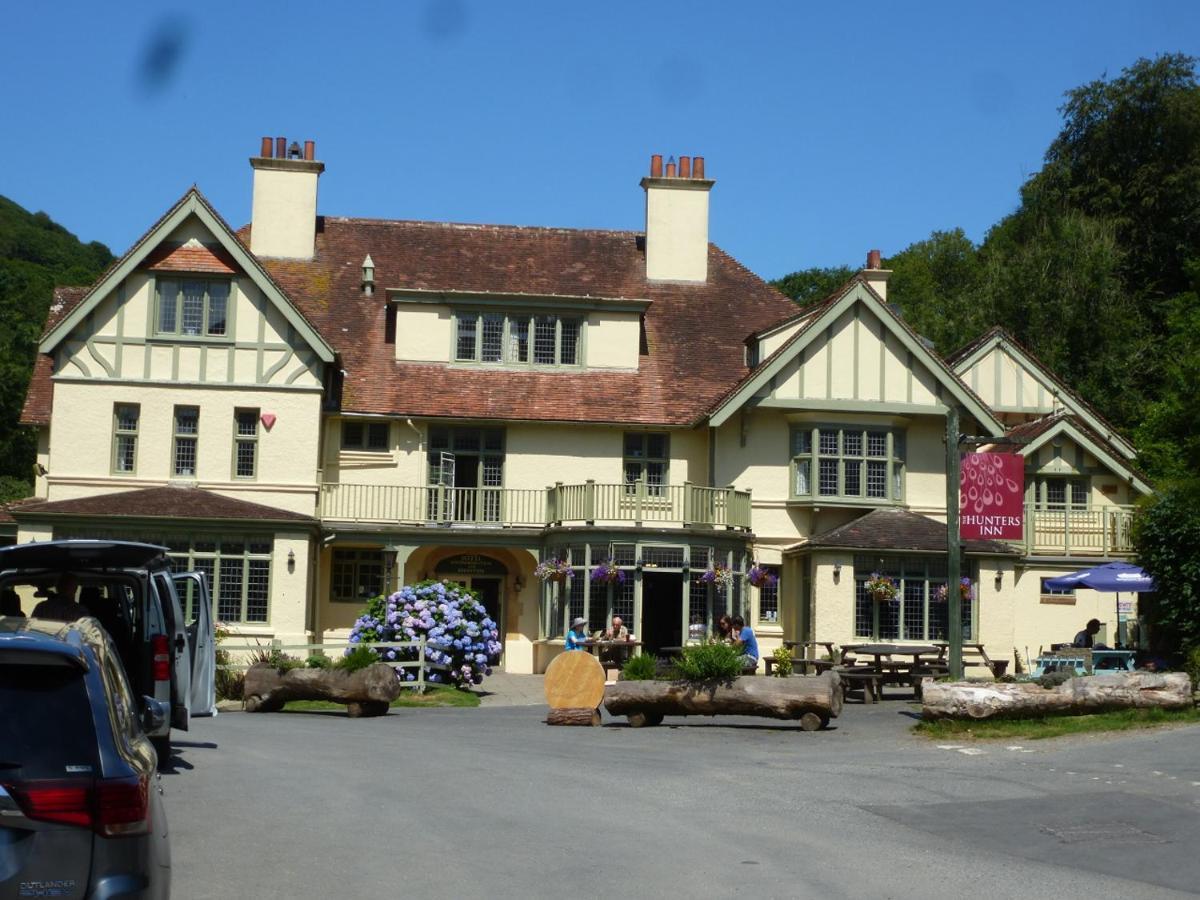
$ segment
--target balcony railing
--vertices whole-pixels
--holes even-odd
[[[1025,535],[1022,549],[1027,554],[1040,555],[1095,556],[1122,555],[1132,552],[1131,529],[1134,507],[1113,505],[1082,509],[1039,509],[1027,504],[1025,511]]]
[[[707,527],[749,530],[751,521],[751,494],[747,491],[691,485],[653,485],[641,481],[627,484],[607,484],[590,481],[583,484],[558,484],[544,489],[464,488],[328,483],[321,485],[320,514],[323,519],[365,522],[492,527],[545,527],[551,525],[649,525],[669,527]]]

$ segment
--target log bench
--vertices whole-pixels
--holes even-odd
[[[264,662],[252,666],[247,670],[244,686],[244,706],[247,712],[270,712],[282,710],[286,703],[293,700],[325,700],[346,704],[349,717],[385,716],[392,701],[400,695],[401,687],[395,671],[385,663],[376,663],[352,672],[336,669],[297,668],[281,670]]]

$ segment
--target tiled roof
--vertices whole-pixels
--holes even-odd
[[[744,339],[795,314],[797,306],[712,244],[708,251],[709,279],[703,284],[646,281],[643,235],[631,232],[369,220],[325,217],[319,221],[314,261],[263,259],[265,267],[341,357],[346,372],[341,405],[346,412],[439,417],[688,425],[699,421],[728,387],[745,376]],[[651,300],[644,318],[643,346],[637,371],[540,372],[483,370],[470,367],[394,361],[394,346],[384,343],[387,288]],[[375,264],[376,294],[368,299],[361,290],[361,263],[369,253]],[[238,234],[248,244],[249,227]]]
[[[947,548],[947,524],[903,509],[876,509],[851,522],[809,539],[795,547],[814,548],[837,548],[888,551],[906,551],[945,552]],[[986,540],[969,540],[964,542],[965,552],[984,555],[1019,555],[1017,550],[1001,542]]]
[[[52,359],[49,355],[37,354],[19,421],[23,425],[49,425],[53,396]],[[89,287],[55,287],[48,310],[43,336],[51,330],[73,310],[89,291]]]
[[[229,275],[237,274],[238,269],[234,260],[223,248],[191,242],[187,244],[163,244],[150,253],[145,261],[146,268],[152,271],[166,271]]]
[[[143,518],[280,521],[314,524],[316,520],[312,517],[265,505],[232,498],[197,488],[156,487],[56,501],[33,499],[11,505],[8,510],[18,518],[24,515],[90,516]]]

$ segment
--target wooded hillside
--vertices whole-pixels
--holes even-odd
[[[31,471],[36,449],[33,433],[17,424],[53,290],[56,285],[89,285],[114,259],[108,248],[96,241],[85,245],[43,212],[32,213],[0,195],[0,322],[4,322],[0,334],[0,502],[29,495],[31,487]]]

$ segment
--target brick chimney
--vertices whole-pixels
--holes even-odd
[[[881,255],[879,249],[873,249],[868,252],[866,265],[861,273],[872,288],[882,299],[887,300],[887,283],[893,271],[882,268]]]
[[[324,170],[324,163],[315,160],[315,142],[305,140],[303,149],[294,140],[289,147],[285,137],[263,137],[259,156],[249,159],[254,172],[253,183],[251,250],[259,256],[310,260],[314,254],[318,178]]]
[[[661,154],[651,156],[650,175],[642,179],[641,184],[646,194],[646,222],[645,229],[646,277],[650,280],[706,282],[707,276],[709,193],[715,181],[705,179],[703,157],[680,157],[677,165],[673,157],[668,162],[664,173]]]

